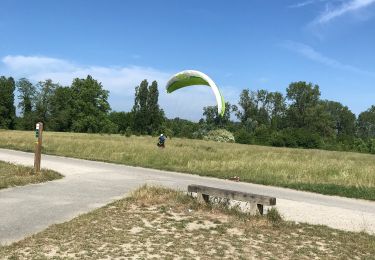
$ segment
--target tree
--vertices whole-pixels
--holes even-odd
[[[147,112],[148,110],[147,106],[148,90],[148,84],[147,80],[143,80],[140,85],[135,88],[135,100],[134,105],[132,111],[134,114],[134,131],[143,134],[147,133],[147,125],[149,121],[149,117]]]
[[[35,121],[36,123],[35,115],[33,110],[35,107],[36,89],[34,85],[28,80],[25,78],[20,78],[22,79],[18,80],[16,84],[17,88],[19,94],[18,97],[20,101],[18,105],[18,106],[21,110],[21,114],[22,116],[20,124],[21,129],[27,130],[31,130],[34,129]]]
[[[228,102],[226,102],[225,105],[225,111],[223,116],[219,116],[217,105],[213,106],[207,106],[203,108],[203,116],[205,116],[205,120],[206,124],[217,127],[224,127],[230,123],[230,119],[231,113],[234,109],[232,105]]]
[[[103,131],[107,132],[108,126],[111,130],[114,125],[108,118],[108,114],[111,108],[108,102],[108,91],[103,89],[102,84],[88,75],[86,79],[80,79],[78,78],[74,79],[71,87],[72,95],[72,130],[78,132],[85,132],[94,133]]]
[[[288,110],[288,119],[290,127],[301,128],[308,128],[311,121],[317,120],[316,115],[316,109],[320,96],[319,86],[304,82],[303,81],[291,83],[287,89],[287,98],[292,102]]]
[[[358,137],[366,139],[371,138],[375,138],[375,105],[373,105],[367,110],[359,114],[357,123],[358,127]]]
[[[286,112],[286,105],[284,96],[278,92],[269,92],[266,90],[248,91],[250,90],[246,89],[241,92],[240,98],[240,103],[239,101],[240,110],[238,110],[236,114],[242,123],[244,127],[250,130],[254,130],[258,126],[264,125],[274,130],[278,129],[282,127]]]
[[[118,112],[114,111],[109,114],[109,120],[115,124],[116,125],[119,132],[119,133],[124,134],[125,134],[127,130],[131,130],[133,123],[133,113],[129,112]]]
[[[14,129],[15,125],[15,120],[16,116],[15,112],[14,99],[15,83],[13,78],[11,77],[7,78],[3,76],[1,77],[0,78],[0,128],[10,129]]]
[[[273,130],[278,130],[284,127],[285,126],[286,106],[285,97],[279,92],[270,92],[267,97],[268,103],[268,113],[270,117],[270,122],[272,131]]]
[[[164,120],[164,114],[163,110],[161,110],[158,103],[159,93],[158,89],[158,85],[156,81],[153,81],[151,85],[148,90],[147,103],[147,113],[148,119],[147,134],[151,134],[156,131],[160,130],[162,124]]]
[[[56,89],[60,86],[59,85],[52,82],[52,80],[48,79],[44,81],[40,81],[37,85],[36,101],[35,108],[35,112],[37,121],[40,121],[44,123],[47,129],[49,128],[47,123],[50,119],[51,113],[51,106],[52,98]]]
[[[343,106],[341,103],[332,101],[325,100],[320,103],[324,106],[325,112],[329,115],[329,119],[332,123],[335,133],[339,139],[346,138],[353,138],[355,134],[355,127],[356,119],[355,115],[351,112],[347,106]]]
[[[236,114],[237,118],[244,124],[247,124],[250,120],[252,121],[256,121],[257,116],[258,112],[256,99],[255,94],[255,92],[250,92],[249,89],[245,89],[241,92],[240,97],[239,105],[241,109],[242,110],[238,110]]]
[[[159,94],[157,82],[153,81],[149,87],[147,80],[143,80],[140,85],[135,88],[135,98],[134,105],[132,111],[134,119],[133,131],[143,134],[152,134],[156,132],[161,130],[161,127],[164,121],[164,112],[159,106],[158,102]]]
[[[71,131],[72,126],[73,110],[74,104],[73,100],[72,91],[70,87],[57,86],[53,93],[49,99],[49,120],[48,129],[55,131]]]

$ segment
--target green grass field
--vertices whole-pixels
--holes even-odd
[[[116,201],[104,207],[78,217],[68,222],[51,226],[44,231],[8,246],[0,247],[0,259],[123,259],[127,258],[138,259],[280,259],[371,259],[375,253],[375,237],[364,233],[345,232],[322,226],[315,226],[304,224],[297,224],[262,216],[252,216],[218,205],[202,205],[192,198],[183,193],[163,188],[151,187],[143,187],[133,192],[130,197]]]
[[[118,163],[122,164],[183,172],[226,179],[235,176],[239,176],[241,181],[278,186],[327,194],[366,199],[375,201],[375,155],[355,153],[269,147],[237,144],[219,143],[209,141],[174,138],[166,142],[166,149],[162,150],[156,147],[157,138],[148,136],[128,137],[117,135],[110,135],[67,133],[44,132],[43,152],[49,154]],[[23,131],[0,131],[0,147],[26,151],[34,151],[34,133]]]
[[[53,171],[49,170],[43,170],[38,174],[33,173],[33,168],[12,164],[0,161],[0,189],[8,188],[15,186],[21,186],[33,183],[39,183],[53,180],[62,178],[63,176]]]

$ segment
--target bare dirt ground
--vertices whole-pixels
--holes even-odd
[[[168,259],[318,259],[375,259],[375,237],[364,233],[354,233],[341,231],[322,226],[316,226],[304,224],[297,224],[277,219],[277,213],[268,217],[254,217],[221,207],[199,204],[192,198],[183,193],[163,188],[143,187],[133,193],[131,197],[116,201],[104,207],[78,217],[66,223],[51,226],[44,231],[8,246],[0,247],[0,259],[41,259],[46,258],[63,259],[67,258],[88,259],[155,259],[159,258]]]

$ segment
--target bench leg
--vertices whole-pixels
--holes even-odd
[[[209,201],[209,195],[200,193],[197,193],[197,198],[198,202],[203,203],[208,203]]]
[[[250,203],[250,215],[256,215],[258,214],[263,215],[263,206],[262,204]]]
[[[257,207],[260,215],[263,215],[263,204],[257,204]]]

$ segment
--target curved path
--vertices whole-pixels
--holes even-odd
[[[69,220],[80,214],[90,211],[122,197],[136,188],[146,183],[166,186],[186,190],[188,184],[199,184],[232,189],[273,196],[277,198],[277,208],[286,220],[326,225],[338,229],[354,231],[365,231],[375,235],[375,202],[322,195],[282,188],[230,181],[193,175],[106,163],[54,156],[42,155],[42,167],[52,169],[66,176],[62,179],[40,184],[36,184],[0,190],[0,244],[7,244],[42,230],[52,224],[59,223]],[[29,166],[33,165],[33,154],[5,149],[0,149],[0,160]]]

